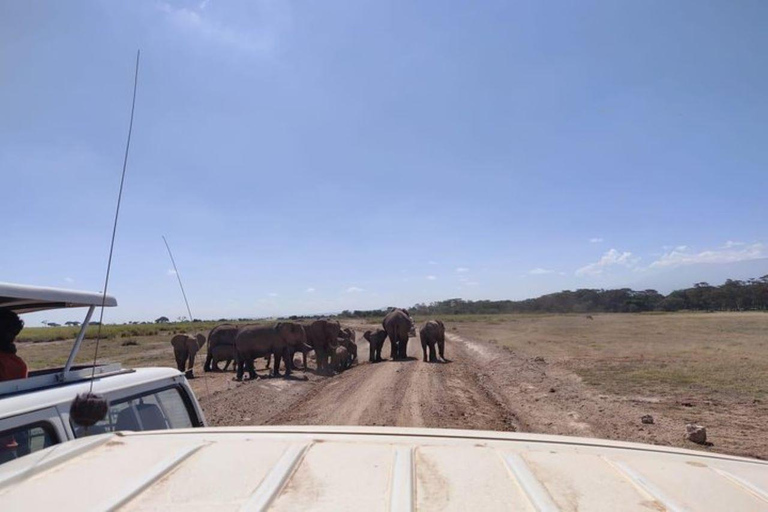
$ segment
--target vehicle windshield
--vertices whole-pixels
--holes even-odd
[[[608,439],[764,458],[768,453],[768,251],[768,150],[767,2],[330,2],[179,0],[116,2],[41,0],[0,5],[0,156],[3,232],[0,281],[108,293],[119,306],[95,310],[74,366],[117,362],[128,368],[171,367],[184,373],[210,426],[327,425],[487,430]],[[24,329],[6,337],[0,324],[0,377],[65,366],[87,307],[23,313]],[[108,416],[89,431],[189,427],[195,420],[175,389],[110,404]],[[34,432],[36,447],[52,441],[41,429]]]

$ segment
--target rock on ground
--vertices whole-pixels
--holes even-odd
[[[686,438],[691,441],[698,444],[706,444],[707,440],[706,428],[705,427],[693,424],[686,424]]]

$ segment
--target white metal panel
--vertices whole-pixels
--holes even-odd
[[[0,489],[0,502],[5,510],[48,510],[53,504],[58,512],[90,510],[104,510],[104,504],[114,503],[115,499],[131,491],[134,482],[139,482],[151,471],[170,457],[184,449],[200,445],[199,439],[182,437],[167,439],[160,437],[144,439],[142,443],[128,443],[126,439],[115,436],[107,442],[72,459],[66,460],[62,465],[49,468],[33,477],[24,480],[23,485],[15,484]]]
[[[252,496],[260,486],[272,467],[285,452],[290,443],[280,442],[261,443],[251,440],[238,438],[229,440],[225,439],[209,444],[198,451],[191,460],[177,468],[172,473],[161,479],[152,487],[126,505],[125,510],[156,510],[161,511],[182,510],[186,512],[210,510],[215,507],[217,511],[238,511]],[[131,442],[134,436],[125,436],[126,441]]]
[[[330,442],[323,440],[314,444],[305,454],[301,464],[297,468],[270,510],[281,511],[295,511],[310,507],[316,510],[339,511],[351,510],[384,511],[389,505],[389,481],[395,458],[395,446],[391,443],[369,443],[362,439],[357,442]]]
[[[457,511],[478,510],[489,511],[504,510],[531,511],[535,509],[516,480],[507,470],[497,451],[486,447],[472,445],[456,446],[449,444],[419,447],[416,452],[416,508],[421,511]]]
[[[668,510],[768,510],[768,503],[711,469],[718,467],[718,463],[696,458],[668,457],[653,457],[648,454],[632,454],[632,457],[624,455],[614,457],[623,471],[651,492],[659,496],[659,501],[665,502]]]

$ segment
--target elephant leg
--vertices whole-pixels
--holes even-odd
[[[423,362],[427,362],[427,344],[423,341],[421,342],[423,353]]]
[[[257,375],[255,369],[255,359],[251,359],[249,358],[247,362],[247,365],[250,379],[252,380],[256,380],[257,379]]]
[[[445,362],[444,350],[444,346],[445,344],[444,339],[439,339],[437,342],[439,354],[439,359]]]
[[[187,354],[183,353],[179,351],[175,351],[174,353],[177,366],[178,370],[183,373],[185,370],[185,365],[187,357]]]
[[[209,352],[208,352],[205,363],[204,364],[204,372],[208,372],[212,371],[213,355]]]
[[[233,361],[232,359],[227,359],[224,366],[223,371],[227,371],[228,368]],[[217,371],[220,371],[218,367],[218,361],[217,361],[215,366]]]
[[[245,364],[244,360],[238,358],[235,364],[236,364],[237,369],[236,374],[236,380],[238,381],[242,381],[243,379],[244,370]]]
[[[302,350],[302,354],[303,370],[306,371],[307,369],[307,363],[308,351],[304,350]]]
[[[272,373],[273,377],[277,377],[280,375],[279,372],[280,365],[281,361],[281,353],[279,352],[274,352],[273,354],[274,360],[274,364]]]
[[[291,375],[292,371],[294,350],[288,347],[284,348],[285,370],[285,377]]]
[[[401,342],[400,347],[401,345],[401,350],[400,355],[403,360],[407,359],[407,353],[408,337],[406,336],[405,340]]]
[[[194,378],[193,371],[195,359],[195,354],[190,354],[188,358],[188,364],[186,373],[188,378]]]
[[[436,350],[435,343],[436,342],[432,341],[429,344],[429,361],[432,362],[436,362]]]
[[[375,346],[373,342],[369,342],[369,362],[371,363],[375,362],[375,358],[376,350]]]
[[[272,354],[269,354],[269,355],[265,357],[266,363],[266,369],[270,369],[270,365]],[[279,367],[279,363],[275,363],[275,367]]]
[[[395,340],[390,339],[390,359],[394,360],[398,359],[399,355],[398,346]]]

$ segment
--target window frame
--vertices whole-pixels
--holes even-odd
[[[64,425],[57,425],[57,420],[62,420],[57,416],[46,416],[42,417],[39,410],[34,412],[21,415],[11,418],[5,420],[14,420],[8,423],[16,424],[0,431],[0,437],[6,432],[12,435],[11,433],[26,430],[31,430],[39,427],[49,436],[52,442],[50,445],[38,450],[31,451],[12,460],[16,460],[34,454],[38,452],[58,445],[67,440],[67,436],[62,436],[62,432],[66,433],[62,427]],[[48,410],[56,411],[54,409],[43,409]]]

